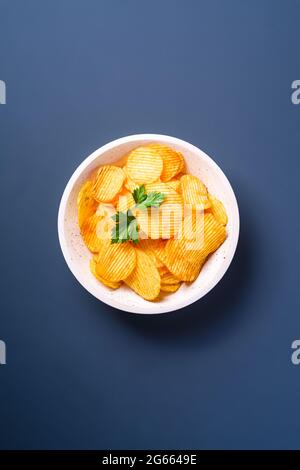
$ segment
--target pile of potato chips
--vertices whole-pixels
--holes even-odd
[[[166,293],[177,292],[182,282],[193,282],[197,277],[208,256],[220,247],[226,238],[227,215],[222,203],[208,192],[206,187],[197,177],[185,173],[185,162],[182,154],[164,145],[155,143],[138,147],[131,151],[120,164],[101,166],[81,188],[78,197],[78,218],[81,234],[86,245],[93,254],[90,264],[90,270],[97,279],[111,289],[117,289],[123,282],[146,300],[152,301],[161,299]],[[138,244],[128,241],[121,243],[112,243],[111,236],[115,223],[113,217],[116,211],[125,212],[129,210],[135,216],[138,226]],[[164,199],[160,207],[142,210],[137,207],[132,192],[143,184],[147,193],[156,192],[163,193]]]

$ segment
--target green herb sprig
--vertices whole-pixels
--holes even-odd
[[[151,207],[159,207],[163,201],[165,197],[163,193],[157,192],[151,192],[147,195],[144,184],[138,188],[135,189],[132,194],[135,201],[138,209],[145,209]]]
[[[122,243],[131,240],[135,243],[138,243],[138,228],[137,221],[135,217],[129,209],[128,211],[124,212],[115,212],[117,213],[111,217],[116,223],[115,227],[112,230],[112,234],[111,243]]]
[[[132,210],[128,210],[125,212],[118,211],[112,218],[116,223],[112,231],[111,243],[123,243],[129,241],[131,241],[136,244],[138,243],[138,225],[136,217],[133,215]],[[142,210],[145,210],[151,207],[155,207],[158,208],[164,200],[165,196],[163,193],[155,192],[146,193],[145,185],[142,185],[133,191],[132,195],[136,204],[135,204],[134,208]]]

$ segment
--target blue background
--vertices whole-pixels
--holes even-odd
[[[146,1],[0,0],[0,79],[7,81],[7,104],[0,107],[1,295],[0,338],[7,343],[7,365],[0,367],[0,447],[5,449],[174,448],[204,449],[259,448],[300,448],[300,423],[299,414],[300,368],[291,363],[291,342],[300,337],[299,282],[299,139],[300,107],[291,103],[291,82],[299,77],[300,1],[266,0]],[[235,260],[220,284],[206,298],[181,311],[154,317],[137,316],[112,309],[93,298],[75,280],[65,264],[58,244],[56,222],[60,196],[72,172],[85,157],[109,140],[135,133],[162,133],[182,138],[200,147],[215,159],[232,182],[241,210],[241,237]]]

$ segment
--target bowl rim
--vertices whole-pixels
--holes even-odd
[[[71,176],[63,192],[59,206],[57,224],[59,242],[64,258],[69,269],[80,284],[91,294],[99,300],[104,303],[119,310],[137,314],[143,314],[147,315],[164,313],[176,311],[188,306],[201,299],[216,286],[223,277],[230,265],[235,254],[239,238],[240,226],[240,218],[238,205],[235,194],[229,181],[226,175],[213,159],[202,150],[190,143],[176,137],[162,134],[134,134],[113,140],[105,144],[94,151],[80,163]],[[231,239],[231,250],[222,264],[216,275],[211,278],[200,296],[195,295],[187,298],[183,298],[177,307],[167,305],[158,307],[153,302],[153,311],[149,312],[136,311],[136,307],[125,306],[121,307],[119,303],[110,298],[104,299],[93,290],[84,280],[74,267],[70,257],[64,230],[65,213],[69,197],[75,183],[82,173],[95,159],[100,157],[104,153],[122,144],[133,142],[138,143],[145,140],[155,140],[169,144],[179,145],[184,147],[193,153],[201,153],[202,158],[214,169],[225,182],[231,195],[233,205],[232,210],[234,214]]]

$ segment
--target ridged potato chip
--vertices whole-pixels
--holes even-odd
[[[168,240],[164,250],[163,258],[165,264],[171,273],[179,279],[183,281],[190,282],[194,281],[198,275],[204,262],[209,254],[213,252],[223,243],[226,238],[226,231],[223,225],[219,224],[211,213],[204,213],[202,222],[198,228],[193,223],[192,228],[195,232],[195,236],[193,240],[189,234],[183,234],[182,238]]]
[[[87,219],[95,213],[98,205],[97,201],[93,198],[93,182],[89,180],[84,183],[79,192],[77,200],[78,216],[79,227],[81,227],[85,220]]]
[[[154,252],[149,245],[148,243],[147,245],[147,240],[139,240],[138,246],[139,248],[140,249],[151,258],[156,267],[159,269],[159,265],[160,267],[162,264],[158,258],[156,257]]]
[[[131,208],[135,205],[135,202],[131,192],[127,191],[123,191],[117,196],[116,203],[116,207],[117,211],[124,212]]]
[[[173,179],[179,180],[182,179],[180,178],[186,174],[185,170],[184,168],[181,172],[176,175],[176,178]]]
[[[115,221],[113,220],[111,215],[108,214],[100,219],[98,223],[96,229],[97,236],[102,242],[102,244],[111,244],[112,232],[112,231],[115,226]]]
[[[156,266],[158,269],[162,269],[164,266],[164,265],[160,259],[156,256],[155,255],[156,265]]]
[[[162,262],[155,253],[155,249],[153,249],[153,247],[152,242],[156,243],[156,240],[146,239],[140,239],[139,243],[139,247],[148,254],[152,257],[154,254],[155,264],[159,271],[160,270],[164,268],[167,269]],[[159,244],[156,244],[156,250],[159,251],[159,245],[162,243],[158,240]]]
[[[139,232],[145,236],[146,238],[159,239],[161,230],[160,229],[160,223],[159,210],[151,211],[146,209],[142,210],[137,209],[135,212],[135,215],[138,222]]]
[[[155,255],[165,266],[165,248],[167,241],[168,240],[161,240],[163,239],[155,240],[148,239],[149,244],[151,247],[151,248],[155,254]]]
[[[136,264],[136,253],[134,248],[131,243],[117,243],[115,244],[103,245],[99,251],[96,268],[97,274],[109,281],[116,282],[123,280],[131,274]]]
[[[127,190],[132,193],[133,191],[139,187],[139,184],[135,183],[128,175],[127,169],[125,165],[123,168],[123,170],[125,174],[125,180],[124,185]]]
[[[94,214],[84,221],[81,228],[81,234],[86,245],[91,252],[95,253],[99,252],[100,249],[104,242],[103,237],[99,237],[97,233],[97,229],[98,225],[102,220],[103,218]]]
[[[163,161],[161,157],[157,151],[149,146],[140,146],[130,152],[127,159],[126,168],[126,172],[129,178],[135,182],[139,184],[150,183],[156,181],[160,176],[162,172],[163,168]]]
[[[168,239],[174,236],[181,228],[183,215],[182,206],[173,204],[167,205],[163,205],[159,208],[153,208],[150,210],[136,210],[135,213],[138,223],[140,231],[144,233],[148,237],[152,239]]]
[[[167,284],[161,284],[161,291],[167,293],[173,293],[177,291],[180,288],[181,284],[182,283],[178,283],[176,284],[169,285]]]
[[[153,209],[146,211],[136,211],[136,217],[141,231],[146,234],[149,238],[153,239],[157,239],[161,238],[165,240],[170,238],[177,234],[181,227],[183,214],[182,207],[178,205],[171,204],[169,205],[165,205],[158,209]]]
[[[167,184],[173,189],[180,194],[181,190],[181,186],[180,179],[171,179],[173,180],[169,180]]]
[[[141,247],[141,249],[150,249],[155,255],[158,260],[164,265],[165,265],[164,260],[164,255],[165,257],[164,250],[167,242],[166,240],[158,239],[156,240],[150,239],[139,240],[139,244]]]
[[[121,283],[122,282],[113,282],[109,281],[102,277],[97,273],[96,268],[97,263],[95,258],[92,258],[90,261],[90,270],[96,279],[106,286],[112,289],[116,289],[120,287]]]
[[[160,290],[160,276],[158,271],[152,258],[148,256],[145,252],[138,248],[136,248],[136,266],[131,275],[126,278],[124,282],[138,294],[147,300],[153,300],[157,298],[159,294]]]
[[[161,278],[164,274],[170,273],[168,269],[165,265],[163,265],[159,267],[158,268]]]
[[[170,272],[164,273],[166,274],[161,275],[161,283],[164,284],[173,285],[171,284],[176,284],[181,281],[171,273]]]
[[[99,202],[111,202],[115,197],[121,190],[125,179],[125,175],[123,169],[119,167],[110,165],[106,165],[99,168],[98,172],[97,172],[94,184],[93,189],[94,198]]]
[[[150,148],[157,151],[157,152],[161,157],[163,161],[163,168],[162,172],[160,176],[161,181],[165,181],[165,182],[170,180],[183,170],[184,166],[184,159],[181,153],[176,151],[170,147],[160,144],[152,143],[154,144],[149,144]]]
[[[163,204],[182,204],[183,202],[182,196],[173,188],[167,183],[161,182],[157,182],[153,183],[150,183],[145,185],[145,189],[148,194],[152,192],[158,192],[164,194],[164,199]]]
[[[200,179],[195,176],[191,175],[183,175],[180,180],[181,184],[181,191],[183,199],[185,205],[190,205],[197,209],[201,210],[208,209],[211,205],[210,201],[209,201],[207,189],[205,185],[200,181]]]
[[[106,217],[108,218],[113,216],[115,214],[116,210],[113,204],[111,203],[98,203],[98,207],[97,208],[96,213],[98,216],[103,218]]]
[[[157,182],[159,183],[155,183],[144,185],[148,194],[152,192],[158,192],[164,194],[164,201],[159,208],[152,208],[148,210],[136,210],[136,217],[139,224],[140,230],[146,234],[148,238],[155,239],[162,238],[167,239],[175,235],[180,228],[182,221],[183,214],[182,199],[181,195],[179,194],[172,188],[165,183]]]
[[[160,213],[160,225],[161,229],[160,231],[160,235],[162,239],[167,239],[172,237],[176,235],[180,230],[182,225],[183,215],[183,210],[182,205],[178,204],[173,204],[163,203],[159,209]]]
[[[210,194],[209,195],[209,199],[211,203],[211,205],[210,210],[218,222],[222,224],[223,225],[227,225],[228,221],[228,217],[226,211],[222,202],[215,197]]]

